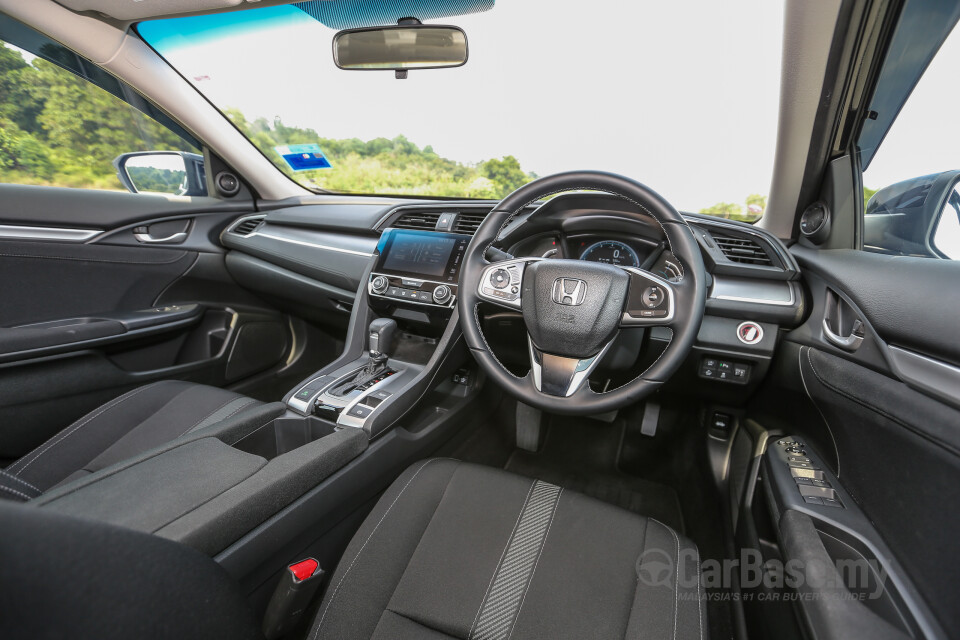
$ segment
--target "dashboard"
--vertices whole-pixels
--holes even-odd
[[[474,201],[426,202],[362,202],[355,204],[287,207],[239,218],[222,233],[222,243],[232,250],[225,259],[232,276],[252,289],[274,297],[283,292],[302,311],[306,302],[317,316],[330,321],[348,316],[360,286],[376,301],[378,313],[402,312],[441,330],[458,298],[458,257],[494,204]],[[572,193],[530,205],[503,228],[495,248],[505,256],[563,258],[639,267],[672,282],[677,280],[683,269],[670,251],[661,225],[626,201],[606,194]],[[694,214],[683,214],[701,249],[708,276],[706,315],[736,321],[766,322],[779,327],[796,327],[806,310],[798,265],[782,243],[767,232],[751,225]],[[412,233],[403,244],[387,246],[394,229]]]
[[[326,321],[347,314],[358,301],[381,317],[394,317],[411,333],[437,340],[447,332],[459,298],[459,266],[472,237],[491,210],[492,203],[454,202],[385,203],[371,210],[363,222],[352,211],[330,206],[285,208],[236,219],[220,236],[231,252],[225,257],[228,270],[238,282],[274,298],[286,291],[301,314],[308,305]],[[699,246],[707,272],[708,288],[701,334],[679,383],[689,386],[705,379],[722,399],[734,392],[745,394],[758,385],[769,366],[779,329],[797,327],[806,311],[797,262],[776,237],[750,225],[693,214],[683,214]],[[671,282],[680,279],[683,269],[670,250],[663,227],[624,200],[601,193],[571,193],[529,206],[505,224],[492,248],[501,254],[495,260],[526,257],[582,260],[643,269]],[[652,363],[671,338],[670,328],[624,329],[622,339],[602,365],[611,385],[631,379]],[[503,363],[521,368],[530,364],[522,314],[491,305],[477,309],[486,338]],[[501,283],[504,295],[513,295],[513,276]]]

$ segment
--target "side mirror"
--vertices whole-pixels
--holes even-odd
[[[960,259],[960,171],[948,171],[905,180],[877,191],[866,204],[863,231],[864,249],[888,254],[953,259]]]
[[[960,185],[956,184],[943,206],[938,219],[934,225],[931,245],[945,257],[952,260],[960,260]]]
[[[190,196],[206,196],[207,192],[203,156],[194,153],[170,151],[147,151],[122,154],[113,160],[113,164],[117,171],[118,180],[132,193],[160,193]]]
[[[353,29],[338,32],[333,39],[334,62],[339,68],[347,70],[393,70],[401,74],[411,69],[424,69],[458,67],[466,63],[468,56],[467,39],[464,31],[458,27],[437,25],[403,24],[394,26]]]

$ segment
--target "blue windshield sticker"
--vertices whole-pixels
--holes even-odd
[[[298,144],[296,145],[287,145],[274,147],[275,151],[283,158],[293,171],[302,171],[324,169],[332,168],[332,165],[317,144]]]

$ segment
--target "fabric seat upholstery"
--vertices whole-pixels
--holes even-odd
[[[0,472],[0,497],[24,501],[35,497],[55,486],[67,483],[185,435],[259,406],[259,402],[232,392],[204,385],[180,381],[161,381],[134,389],[105,404],[81,418]]]
[[[664,524],[543,482],[512,475],[500,470],[443,459],[432,459],[409,468],[385,493],[352,540],[328,586],[308,639],[413,638],[507,639],[548,638],[702,638],[706,636],[697,547]]]

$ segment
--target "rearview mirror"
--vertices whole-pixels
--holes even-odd
[[[194,153],[171,151],[149,151],[122,154],[113,161],[119,181],[132,193],[163,193],[175,195],[198,196],[207,195],[205,180],[203,156]]]
[[[465,64],[468,56],[467,39],[464,31],[458,27],[435,25],[398,25],[392,26],[354,29],[341,31],[334,36],[333,45],[334,61],[339,68],[349,70],[384,70],[405,71],[411,69],[424,69],[458,67]]]

